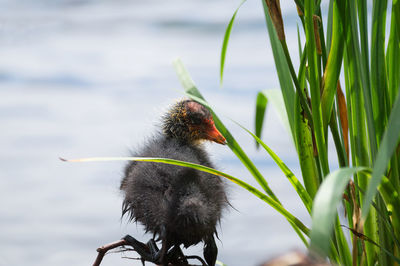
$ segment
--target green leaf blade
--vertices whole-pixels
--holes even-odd
[[[287,166],[277,155],[273,150],[258,137],[250,131],[241,125],[237,123],[237,124],[254,138],[267,152],[275,162],[288,179],[294,188],[305,206],[309,212],[311,214],[312,200],[310,196],[304,188],[300,181],[297,178],[294,174]]]
[[[307,235],[309,233],[309,229],[297,218],[285,209],[281,204],[252,186],[238,178],[218,170],[205,166],[198,164],[183,161],[167,158],[141,157],[94,157],[90,158],[75,159],[69,160],[59,158],[63,161],[72,162],[93,162],[116,161],[133,161],[155,163],[161,163],[178,166],[187,167],[215,175],[223,177],[237,184],[248,191],[252,194],[264,201],[280,213],[293,225],[298,229]]]
[[[377,141],[379,141],[383,135],[384,128],[387,121],[387,115],[388,97],[387,92],[388,92],[386,79],[385,46],[385,36],[386,16],[387,0],[373,1],[372,33],[371,40],[371,71],[372,99],[376,124]]]
[[[336,94],[338,81],[342,64],[344,44],[344,39],[341,21],[338,8],[335,2],[333,5],[333,15],[332,38],[332,43],[328,58],[327,64],[325,70],[323,78],[323,90],[321,99],[322,113],[324,131],[326,131],[330,119],[334,101],[334,97]]]
[[[314,31],[314,14],[315,10],[314,1],[305,1],[305,19],[306,41],[306,46],[308,61],[308,69],[310,89],[312,113],[313,127],[318,153],[318,155],[322,170],[324,176],[329,173],[329,165],[327,156],[325,135],[324,134],[320,96],[320,82],[317,51],[315,36]]]
[[[263,92],[259,92],[257,96],[256,103],[255,123],[255,135],[260,138],[261,138],[262,128],[263,128],[265,112],[267,107],[268,99]],[[256,145],[258,149],[259,145],[259,144],[256,140]]]
[[[362,215],[363,219],[366,219],[373,199],[374,198],[378,187],[381,181],[393,153],[398,145],[400,133],[400,93],[399,93],[393,106],[390,116],[389,120],[388,125],[385,132],[375,161],[371,179],[368,186],[364,200],[362,208]]]
[[[223,38],[223,43],[221,51],[220,64],[220,83],[221,87],[223,83],[223,78],[225,62],[226,54],[230,36],[235,18],[236,18],[237,13],[240,8],[246,0],[243,0],[235,11],[225,31],[224,40]]]
[[[294,134],[296,134],[294,123],[294,114],[295,92],[292,80],[288,77],[292,77],[290,71],[282,45],[278,38],[277,34],[269,14],[267,5],[266,5],[265,1],[262,1],[266,22],[267,27],[270,39],[271,46],[277,71],[278,76],[283,97],[291,132],[292,139],[295,140]]]

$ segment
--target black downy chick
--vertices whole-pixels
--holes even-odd
[[[184,257],[180,247],[182,243],[186,248],[202,241],[204,242],[204,258],[208,265],[215,265],[217,254],[217,248],[214,237],[217,233],[216,226],[220,220],[222,211],[228,204],[223,181],[217,176],[189,168],[165,164],[144,162],[131,162],[126,166],[125,174],[120,187],[125,196],[123,203],[123,215],[128,214],[130,219],[139,222],[145,226],[147,232],[152,232],[155,237],[162,241],[162,246],[159,250],[153,238],[146,245],[127,235],[124,239],[134,246],[135,250],[141,255],[142,260],[164,265],[175,264],[178,257]],[[163,118],[162,127],[162,133],[151,139],[135,156],[167,158],[190,162],[214,168],[206,152],[201,145],[202,141],[207,140],[226,145],[225,139],[216,128],[211,114],[203,105],[191,100],[183,100],[176,103]]]

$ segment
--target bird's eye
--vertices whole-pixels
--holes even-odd
[[[196,116],[193,116],[191,120],[192,124],[197,125],[199,125],[203,122],[201,118]]]

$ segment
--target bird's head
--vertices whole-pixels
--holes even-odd
[[[213,118],[209,110],[202,105],[192,100],[182,100],[173,105],[163,118],[163,132],[166,136],[175,138],[190,143],[197,143],[206,140],[212,141],[221,144],[227,144],[225,139],[215,126]]]

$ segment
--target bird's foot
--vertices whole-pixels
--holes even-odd
[[[160,264],[160,260],[161,254],[159,249],[156,244],[154,240],[152,239],[146,244],[143,243],[137,240],[133,237],[129,235],[127,235],[122,239],[124,240],[130,245],[133,247],[136,252],[140,255],[143,264],[143,266],[145,261],[151,262],[155,264]]]
[[[197,259],[201,262],[203,266],[208,266],[200,257],[196,256],[185,256],[182,251],[178,244],[174,246],[174,247],[167,251],[163,257],[162,253],[162,249],[160,250],[157,245],[154,239],[150,239],[146,244],[137,240],[133,237],[127,234],[123,239],[130,245],[133,247],[136,252],[140,255],[143,265],[145,261],[147,261],[159,265],[189,266],[188,259]]]
[[[170,249],[166,255],[167,259],[167,261],[173,265],[180,266],[189,266],[189,264],[187,260],[187,258],[183,253],[179,245],[175,245],[172,249]]]

